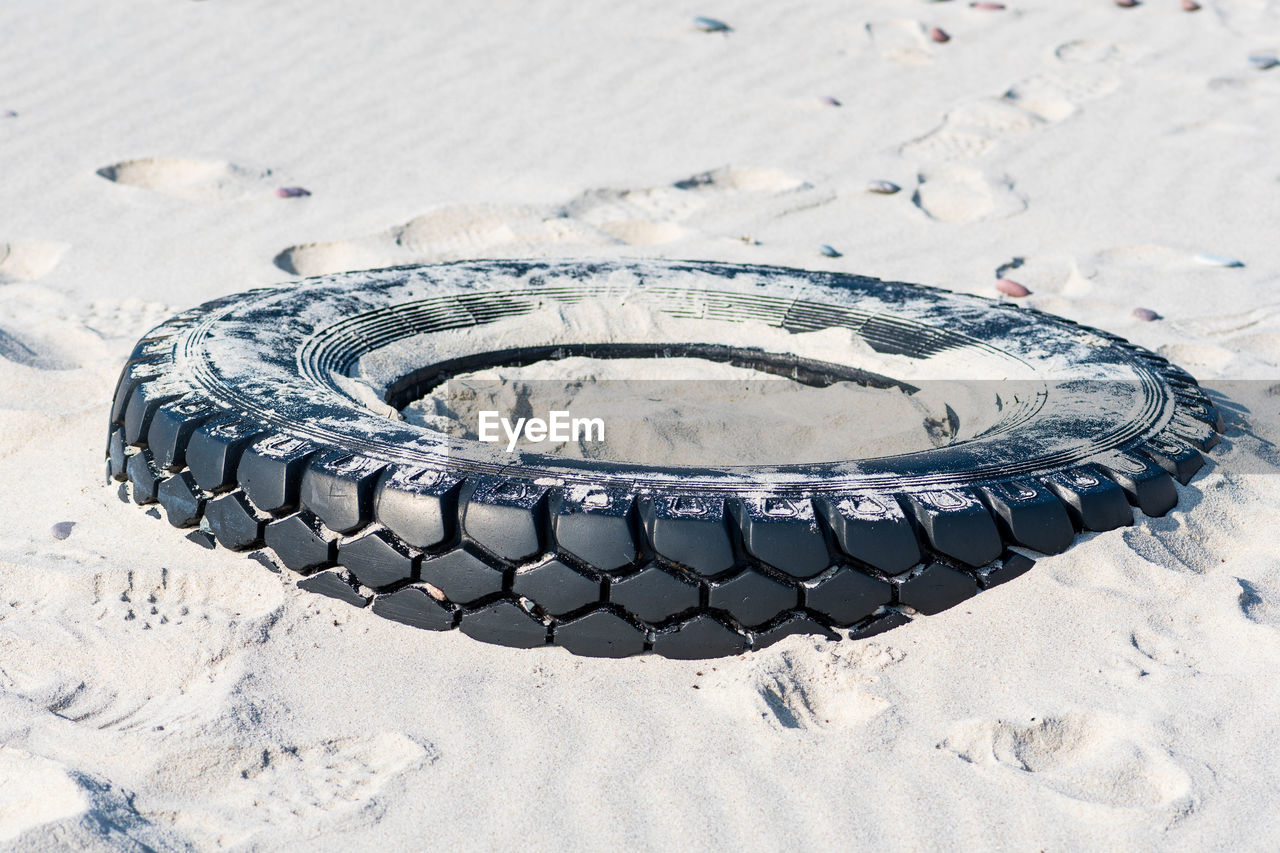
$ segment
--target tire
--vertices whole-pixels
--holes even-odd
[[[583,656],[624,656],[646,652],[677,658],[717,657],[763,647],[793,633],[868,636],[945,609],[1028,570],[1032,553],[1062,552],[1080,531],[1104,531],[1169,511],[1223,428],[1218,411],[1189,375],[1152,352],[1067,320],[981,298],[858,276],[697,262],[490,262],[400,268],[322,277],[222,298],[177,315],[137,342],[112,401],[107,473],[138,504],[160,503],[174,527],[201,527],[232,550],[270,549],[306,588],[422,629],[460,631],[482,641],[520,647],[556,644]],[[960,353],[1026,382],[1024,395],[1001,383],[1001,409],[987,428],[935,449],[905,455],[813,465],[712,469],[665,468],[511,454],[382,417],[349,395],[342,381],[358,358],[403,341],[437,341],[447,357],[386,382],[385,400],[398,408],[444,377],[464,369],[567,355],[691,355],[755,367],[817,383],[845,378],[897,382],[818,352],[734,345],[730,333],[746,321],[788,341],[810,341],[803,333],[831,329],[911,365]],[[583,302],[614,305],[623,295],[671,318],[696,318],[701,341],[535,339],[517,349],[480,352],[487,329]]]

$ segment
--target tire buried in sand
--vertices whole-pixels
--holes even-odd
[[[137,504],[160,503],[174,526],[206,528],[225,548],[269,548],[305,587],[428,631],[458,628],[475,639],[522,648],[553,644],[587,656],[624,656],[650,651],[676,659],[731,655],[799,633],[870,635],[940,611],[1030,568],[1030,552],[1060,553],[1078,533],[1133,524],[1133,507],[1152,517],[1168,512],[1223,427],[1218,411],[1189,375],[1157,355],[1107,333],[991,300],[858,276],[700,262],[489,261],[402,268],[321,277],[218,299],[177,315],[139,340],[123,372],[113,402],[107,453],[109,474]],[[850,381],[914,391],[944,381],[956,398],[954,433],[942,446],[895,456],[788,465],[682,468],[557,458],[454,437],[386,416],[463,371],[566,357],[696,357],[769,372],[814,385]]]

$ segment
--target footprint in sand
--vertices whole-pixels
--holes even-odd
[[[895,647],[872,642],[846,649],[832,643],[802,639],[798,650],[787,649],[762,657],[753,680],[761,718],[785,729],[808,729],[865,722],[888,708],[891,702],[875,690],[881,672],[902,660],[906,654]]]
[[[49,241],[31,241],[26,242],[0,243],[0,284],[5,284],[30,281],[40,278],[57,266],[66,250],[69,248],[67,244]]]
[[[1194,801],[1193,778],[1168,752],[1137,737],[1128,721],[1085,712],[1070,712],[1062,715],[1032,718],[1024,722],[979,719],[959,723],[939,746],[970,764],[1000,768],[1006,772],[1023,774],[1047,788],[1071,799],[1119,808],[1147,809],[1160,806],[1174,811],[1190,809]]]
[[[61,345],[55,340],[14,330],[8,330],[0,325],[0,359],[38,370],[58,371],[75,369],[81,365],[72,348]]]
[[[97,169],[98,175],[117,184],[151,190],[175,197],[200,201],[234,199],[267,192],[270,187],[271,170],[253,168],[222,161],[206,161],[176,158],[146,158],[125,161]]]
[[[591,189],[560,205],[460,205],[441,208],[373,235],[329,242],[300,244],[283,250],[273,259],[276,266],[291,274],[309,276],[350,270],[481,257],[518,257],[618,245],[645,246],[670,243],[689,235],[688,220],[696,214],[732,211],[743,206],[743,195],[762,200],[785,198],[809,185],[779,170],[763,168],[726,167],[698,174],[663,187],[632,189]]]
[[[900,150],[903,155],[925,161],[945,161],[977,158],[991,151],[1003,140],[1067,118],[1079,110],[1082,104],[1103,97],[1118,88],[1122,81],[1116,68],[1140,58],[1141,52],[1134,48],[1105,42],[1073,41],[1059,46],[1054,53],[1056,67],[1013,85],[1001,97],[983,99],[959,106],[947,113],[940,125],[923,136],[905,143]]]
[[[195,790],[207,790],[203,807],[193,820],[182,822],[200,847],[242,846],[254,839],[277,837],[280,832],[314,832],[316,822],[357,813],[369,814],[378,810],[378,797],[384,788],[440,759],[435,745],[394,732],[341,736],[310,742],[243,743],[237,732],[229,731],[224,744],[201,748],[173,763],[178,767],[200,767],[200,776],[189,781]]]
[[[945,223],[958,224],[1012,216],[1026,209],[1026,201],[1015,192],[1012,182],[1006,177],[991,178],[978,169],[964,167],[944,167],[920,173],[912,202],[931,219]]]
[[[933,55],[927,27],[919,21],[908,19],[892,19],[883,21],[872,22],[865,24],[865,31],[876,50],[886,59],[906,65],[925,65],[932,61]]]

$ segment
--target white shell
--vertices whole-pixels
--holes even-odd
[[[1225,255],[1210,253],[1199,253],[1194,256],[1194,260],[1199,263],[1210,266],[1234,268],[1246,266],[1243,262],[1235,258]]]
[[[842,257],[842,253],[830,245],[824,244],[820,247],[820,252],[824,255],[831,258],[837,258]]]
[[[895,194],[901,190],[900,186],[892,182],[885,180],[873,180],[868,183],[867,187],[867,191],[872,193],[888,195]]]

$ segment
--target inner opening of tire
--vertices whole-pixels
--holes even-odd
[[[561,458],[686,467],[809,464],[910,453],[935,448],[953,440],[957,425],[954,414],[910,385],[855,368],[782,354],[710,345],[600,344],[481,353],[413,372],[387,395],[407,422],[466,440],[496,439],[499,446]],[[522,430],[538,418],[548,424],[546,436]]]

